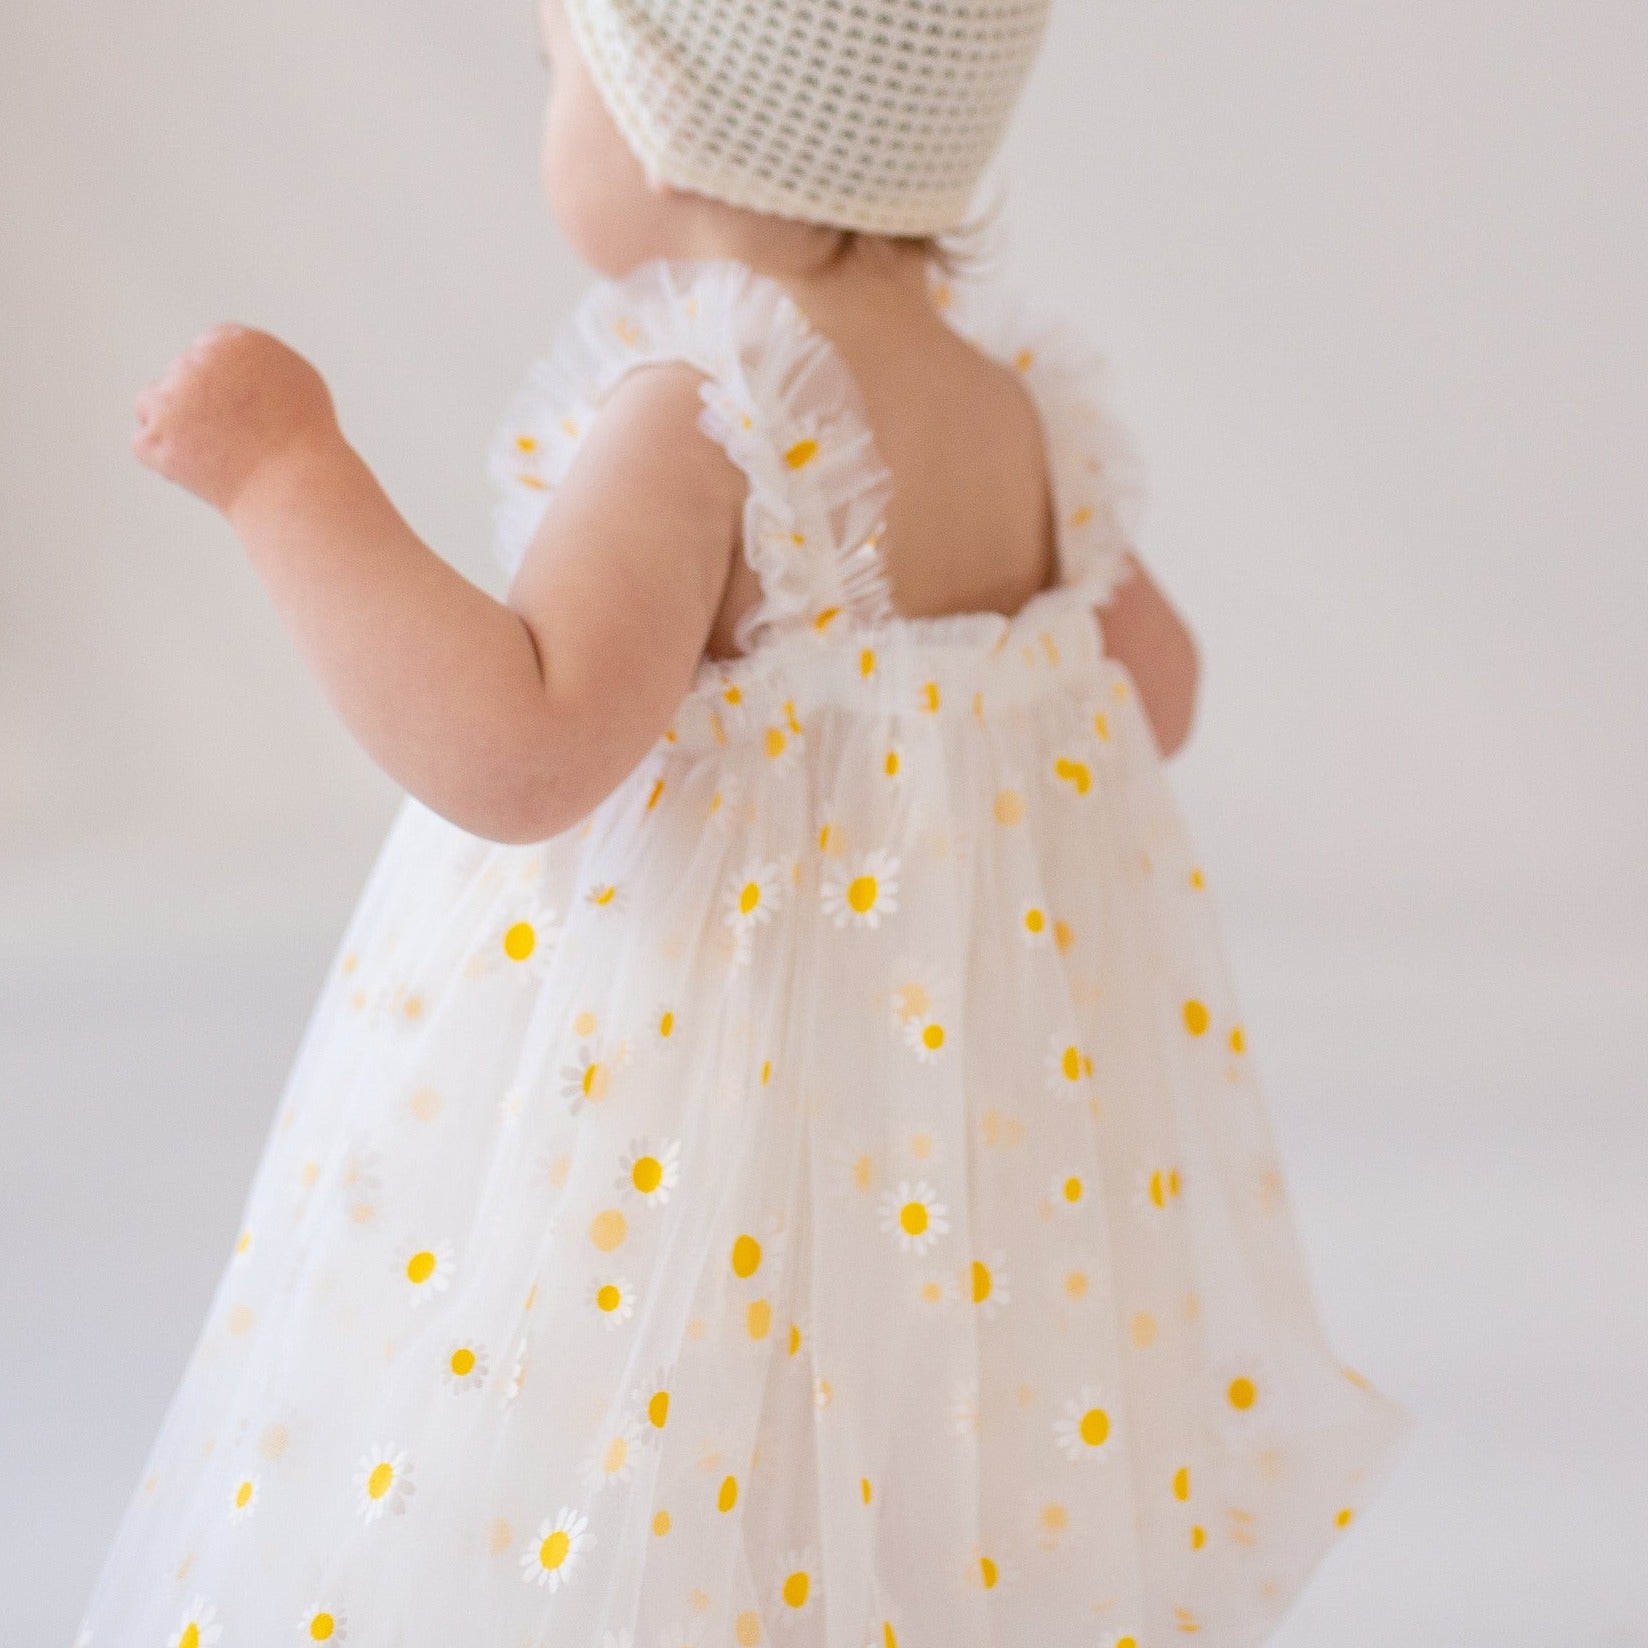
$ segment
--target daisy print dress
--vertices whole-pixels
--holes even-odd
[[[1102,650],[1102,605],[1124,570],[1124,464],[1096,400],[1096,365],[1067,329],[993,288],[939,290],[952,325],[1022,372],[1042,416],[1059,519],[1060,582],[1019,612],[906,620],[895,611],[878,548],[890,484],[845,365],[776,283],[719,261],[653,263],[591,290],[512,409],[492,453],[500,553],[513,569],[605,394],[640,363],[685,360],[704,374],[702,424],[749,477],[744,546],[764,592],[731,663],[707,663],[659,746],[583,824],[539,846],[491,845],[406,802],[343,940],[282,1100],[213,1307],[103,1572],[80,1641],[89,1648],[760,1648],[1158,1648],[1191,1637],[1218,1648],[1258,1644],[1377,1489],[1407,1422],[1400,1410],[1332,1356],[1315,1310],[1203,873],[1180,825],[1132,681]]]

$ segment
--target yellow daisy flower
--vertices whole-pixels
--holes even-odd
[[[786,1626],[792,1626],[812,1609],[817,1596],[818,1582],[813,1556],[810,1551],[792,1551],[785,1553],[779,1566],[779,1576],[776,1588],[776,1613]]]
[[[1054,933],[1054,921],[1045,905],[1038,902],[1032,902],[1025,905],[1021,911],[1019,921],[1020,936],[1026,945],[1032,947],[1042,947],[1051,941]]]
[[[781,866],[775,861],[751,861],[734,879],[725,897],[726,919],[729,924],[741,929],[747,929],[770,922],[776,914],[782,894]]]
[[[456,1270],[455,1250],[449,1241],[432,1245],[410,1242],[402,1243],[397,1251],[396,1267],[415,1305],[446,1290]]]
[[[648,1205],[663,1206],[679,1182],[680,1141],[655,1141],[642,1137],[633,1140],[621,1161],[615,1188],[635,1196]]]
[[[456,1394],[477,1390],[484,1386],[490,1367],[488,1354],[484,1346],[469,1340],[460,1340],[450,1346],[442,1363],[441,1376],[443,1383]]]
[[[1102,1391],[1089,1384],[1064,1404],[1062,1416],[1054,1423],[1054,1438],[1059,1450],[1071,1461],[1095,1459],[1105,1455],[1113,1436],[1113,1415]]]
[[[905,1043],[922,1064],[935,1064],[943,1057],[950,1045],[951,1033],[943,1017],[934,1013],[906,1020],[903,1031]]]
[[[824,913],[841,929],[849,925],[875,930],[883,919],[897,911],[899,859],[883,851],[876,850],[859,856],[847,867],[834,869],[822,883],[820,895]]]
[[[960,1280],[959,1290],[961,1297],[972,1302],[987,1319],[993,1319],[1011,1303],[1012,1296],[1010,1279],[1007,1272],[1005,1251],[997,1249],[985,1259],[974,1258]]]
[[[660,1368],[633,1393],[632,1401],[636,1417],[635,1427],[644,1446],[660,1443],[669,1422],[672,1392],[672,1368]]]
[[[1093,1060],[1079,1043],[1067,1036],[1054,1036],[1044,1059],[1047,1086],[1051,1091],[1067,1094],[1081,1093],[1093,1073]]]
[[[949,1229],[948,1210],[925,1181],[900,1181],[895,1189],[890,1190],[883,1196],[880,1209],[880,1225],[883,1232],[895,1236],[901,1251],[919,1256],[928,1252]]]
[[[595,1491],[610,1483],[624,1483],[630,1481],[642,1444],[641,1435],[632,1421],[624,1418],[616,1425],[600,1434],[585,1459],[581,1473],[586,1486]]]
[[[229,1506],[229,1518],[232,1523],[241,1523],[250,1518],[255,1511],[260,1497],[260,1480],[254,1474],[237,1479],[231,1488]]]
[[[568,1102],[571,1113],[576,1115],[588,1104],[599,1104],[608,1097],[615,1068],[621,1060],[606,1055],[594,1043],[581,1044],[573,1061],[561,1068],[561,1093]]]
[[[222,1624],[215,1607],[197,1594],[192,1600],[185,1612],[178,1628],[168,1642],[168,1648],[212,1648],[221,1638]]]
[[[624,1279],[607,1279],[595,1282],[590,1289],[589,1298],[596,1311],[609,1329],[615,1329],[634,1313],[636,1295],[633,1284]]]
[[[388,1515],[404,1514],[415,1487],[412,1477],[412,1464],[407,1454],[393,1445],[374,1445],[358,1464],[355,1479],[358,1496],[357,1511],[364,1523],[370,1525]]]
[[[303,1642],[337,1644],[347,1640],[347,1617],[340,1612],[317,1605],[304,1610],[299,1623]]]
[[[828,1154],[830,1186],[838,1196],[847,1197],[867,1195],[873,1192],[878,1181],[878,1167],[870,1145],[862,1135],[854,1133],[838,1140],[830,1146]]]
[[[589,1518],[570,1508],[563,1508],[556,1517],[544,1519],[534,1540],[520,1559],[523,1580],[555,1591],[570,1582],[586,1551],[593,1542],[588,1532]]]

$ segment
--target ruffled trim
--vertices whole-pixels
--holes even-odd
[[[877,546],[893,484],[874,443],[856,384],[832,345],[815,331],[781,285],[732,260],[657,260],[592,288],[570,316],[510,407],[489,451],[489,471],[496,486],[495,552],[512,577],[605,398],[629,371],[648,364],[683,361],[703,373],[701,425],[750,481],[744,517],[744,552],[764,597],[740,625],[735,639],[748,651],[773,631],[830,627],[838,617],[870,625],[894,615]]]
[[[1008,288],[978,280],[951,280],[934,276],[934,299],[953,329],[995,359],[1020,371],[1040,413],[1054,499],[1060,584],[1089,605],[1104,605],[1126,577],[1144,497],[1141,465],[1131,438],[1105,407],[1106,362],[1072,324]]]

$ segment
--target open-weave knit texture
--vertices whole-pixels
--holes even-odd
[[[627,141],[654,179],[746,207],[813,222],[882,233],[927,234],[953,229],[964,219],[980,177],[998,146],[1043,38],[1052,0],[567,0],[567,9],[589,66]]]

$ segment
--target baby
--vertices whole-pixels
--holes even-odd
[[[233,326],[212,330],[137,399],[136,456],[224,512],[347,726],[397,783],[463,828],[499,842],[539,841],[579,821],[630,772],[668,726],[702,659],[735,654],[737,626],[760,599],[740,538],[747,479],[699,426],[701,372],[671,361],[633,372],[614,389],[524,558],[504,604],[466,582],[417,538],[340,432],[326,385],[311,366],[270,335]],[[912,617],[978,610],[1011,613],[1055,577],[1051,500],[1040,426],[1019,374],[957,337],[931,299],[932,240],[868,235],[756,211],[649,180],[620,135],[577,46],[560,0],[548,0],[541,25],[556,84],[546,120],[541,169],[554,216],[579,254],[614,277],[656,258],[732,258],[779,281],[845,360],[861,390],[876,439],[895,478],[883,551],[898,610]],[[1197,668],[1191,636],[1146,571],[1133,561],[1105,616],[1105,649],[1133,673],[1164,755],[1178,750],[1190,727]]]
[[[1040,48],[1049,0],[547,0],[541,24],[554,75],[542,166],[553,214],[597,279],[508,413],[491,453],[506,601],[470,585],[415,536],[341,432],[322,377],[276,338],[234,326],[211,331],[138,399],[137,456],[223,512],[349,729],[409,795],[340,948],[281,1103],[219,1291],[93,1599],[81,1643],[256,1648],[288,1641],[496,1648],[903,1648],[1259,1642],[1377,1488],[1406,1420],[1330,1354],[1317,1319],[1207,889],[1161,771],[1192,720],[1195,647],[1131,548],[1122,447],[1097,403],[1097,368],[1070,328],[955,268],[948,246]]]

